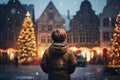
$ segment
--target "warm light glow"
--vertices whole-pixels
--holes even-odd
[[[3,52],[6,52],[8,56],[9,59],[12,60],[13,60],[16,52],[16,50],[12,48],[10,48],[6,50],[0,49],[0,53],[2,53],[0,55],[2,55]],[[1,57],[2,59],[2,56]]]
[[[10,53],[10,60],[14,60],[14,53]]]
[[[76,47],[71,47],[70,49],[74,51],[78,50],[77,49]]]
[[[94,56],[94,54],[93,50],[90,54],[90,58],[91,60]]]
[[[41,59],[43,57],[44,51],[42,51],[41,54]]]
[[[97,52],[99,56],[101,53],[101,51],[98,47]]]
[[[39,47],[38,48],[38,57],[41,58],[42,58],[43,55],[45,50],[50,46],[45,47],[47,46],[41,46]]]
[[[74,47],[70,47],[71,50],[76,51],[77,54],[78,52],[82,54],[84,58],[86,58],[87,61],[89,61],[95,57],[96,58],[101,58],[102,54],[102,50],[105,48],[98,47],[91,48],[83,47],[78,48]],[[106,48],[109,52],[110,48]]]
[[[90,61],[91,57],[90,59],[90,54],[89,50],[86,54],[86,57],[87,61]]]

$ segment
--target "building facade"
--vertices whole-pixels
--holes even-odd
[[[100,14],[100,47],[102,48],[106,47],[104,48],[108,47],[111,47],[111,41],[113,33],[115,26],[115,20],[117,15],[120,11],[120,0],[107,0],[107,3],[103,10],[102,14]]]
[[[73,18],[70,22],[70,29],[71,30],[67,31],[67,43],[69,43],[69,46],[84,47],[92,47],[99,46],[99,36],[100,38],[99,33],[99,19],[97,15],[95,15],[95,13],[92,9],[91,3],[87,0],[85,0],[81,3],[80,10],[76,12],[76,16],[75,14]]]
[[[37,28],[38,26],[37,33],[37,44],[38,52],[38,56],[41,57],[45,49],[49,47],[52,42],[51,36],[51,32],[54,30],[59,29],[64,29],[65,25],[64,27],[65,22],[63,18],[56,8],[52,2],[51,0],[45,9],[42,14],[39,18],[37,22]]]
[[[0,4],[0,64],[3,64],[3,62],[6,64],[10,63],[10,60],[14,60],[14,56],[16,55],[16,51],[18,47],[18,39],[19,33],[21,29],[24,18],[27,11],[29,11],[31,15],[31,17],[33,21],[34,22],[35,22],[34,19],[34,5],[29,5],[29,6],[25,4],[23,5],[18,1],[20,0],[9,0],[7,4]]]
[[[23,5],[18,1],[20,0],[9,0],[7,4],[1,4],[0,7],[1,7],[0,10],[0,49],[5,49],[12,48],[17,49],[17,41],[20,29],[21,29],[21,26],[24,18],[27,11],[30,11],[32,19],[34,20],[34,6],[33,5],[27,6],[28,5]],[[34,22],[36,21],[32,21]]]
[[[109,47],[111,46],[111,42],[112,34],[114,30],[114,28],[116,16],[119,13],[120,9],[120,0],[107,0],[107,3],[103,10],[103,12],[98,16],[96,15],[94,9],[93,11],[91,3],[87,0],[85,0],[81,3],[80,10],[75,13],[77,14],[73,16],[73,19],[70,20],[70,16],[69,14],[68,18],[70,21],[70,24],[67,25],[71,27],[69,29],[67,32],[67,37],[66,41],[71,48],[71,46],[82,47],[89,47],[89,48],[93,47],[97,47],[97,46],[102,48]],[[27,11],[29,11],[31,15],[33,22],[35,22],[34,16],[34,5],[24,5],[19,2],[19,0],[8,0],[10,1],[6,4],[0,4],[0,49],[5,49],[12,48],[17,49],[17,41],[20,29],[24,18]],[[51,32],[56,29],[65,29],[65,21],[52,2],[51,0],[45,9],[42,14],[38,19],[36,23],[37,23],[36,36],[37,34],[37,40],[38,56],[41,57],[45,49],[49,47],[52,42],[51,36]]]

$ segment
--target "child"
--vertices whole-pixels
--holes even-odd
[[[48,74],[48,80],[70,80],[70,73],[71,75],[74,71],[76,67],[77,63],[76,59],[74,55],[75,55],[73,51],[69,49],[66,43],[64,43],[64,42],[66,38],[66,32],[62,29],[58,29],[54,31],[53,31],[51,35],[53,42],[50,47],[46,50],[45,51],[43,55],[43,57],[41,61],[41,67],[44,72]]]

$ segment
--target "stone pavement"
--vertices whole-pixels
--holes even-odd
[[[17,68],[13,65],[8,65],[4,66],[0,66],[0,80],[47,80],[47,77],[48,75],[44,73],[41,69],[39,65],[33,66],[34,65],[24,66],[18,66],[18,68]],[[116,75],[113,76],[109,75],[107,76],[102,74],[103,72],[103,67],[105,66],[99,65],[87,65],[87,67],[77,67],[75,71],[71,76],[71,79],[74,80],[120,80],[120,77]]]

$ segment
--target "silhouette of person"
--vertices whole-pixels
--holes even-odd
[[[105,47],[103,50],[103,59],[104,65],[107,65],[109,60],[108,51]]]
[[[18,57],[16,55],[14,59],[15,65],[16,69],[18,66]]]
[[[68,48],[67,44],[65,43],[64,43],[66,36],[66,32],[62,29],[58,29],[54,31],[53,31],[51,35],[53,42],[49,48],[45,50],[45,51],[42,58],[41,63],[42,64],[40,64],[43,71],[48,74],[48,80],[70,80],[70,73],[71,75],[74,71],[77,65],[77,63],[74,52]]]

